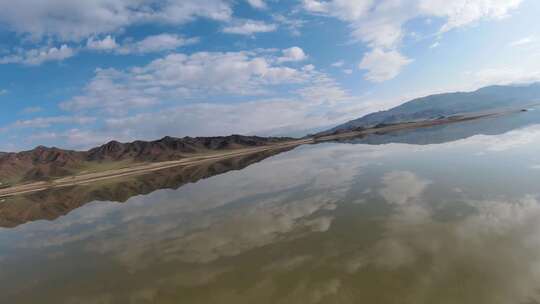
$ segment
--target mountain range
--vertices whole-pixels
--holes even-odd
[[[257,147],[289,140],[291,138],[231,135],[219,137],[186,137],[182,138],[166,137],[153,141],[137,141],[126,143],[121,143],[117,141],[113,141],[87,151],[76,151],[40,146],[32,150],[15,153],[0,153],[0,185],[5,187],[15,183],[45,180],[52,178],[63,177],[87,171],[97,171],[116,168],[134,163],[166,161],[171,160],[176,160],[195,155],[249,147]]]
[[[60,189],[51,189],[24,195],[10,197],[0,200],[0,227],[8,228],[17,226],[28,222],[40,220],[53,220],[93,201],[108,201],[124,203],[134,196],[151,193],[161,189],[177,189],[187,184],[234,170],[240,170],[265,159],[286,151],[293,148],[287,148],[260,152],[226,159],[210,161],[199,165],[170,168],[152,172],[142,175],[125,177],[100,183],[73,186]]]
[[[0,188],[6,187],[23,182],[41,181],[83,173],[89,173],[127,167],[135,163],[157,162],[174,160],[223,151],[262,146],[294,140],[289,137],[267,137],[232,135],[215,137],[191,137],[177,138],[168,136],[154,141],[136,141],[124,143],[113,141],[86,151],[77,151],[40,146],[32,150],[14,153],[0,152]],[[315,135],[325,135],[395,124],[428,120],[434,120],[466,114],[499,111],[526,108],[540,102],[540,82],[528,85],[494,86],[485,87],[472,92],[458,92],[432,95],[412,100],[391,109],[369,114]]]
[[[376,126],[382,124],[394,124],[399,123],[433,119],[455,115],[513,109],[529,106],[536,103],[540,103],[540,82],[526,85],[490,86],[482,88],[472,92],[461,92],[437,94],[415,99],[404,103],[388,110],[372,113],[337,126],[329,130],[319,133],[323,135],[338,132],[348,131],[360,128],[367,128]]]
[[[148,194],[161,189],[177,189],[187,184],[234,170],[240,170],[273,156],[292,150],[295,146],[291,147],[274,149],[222,159],[214,159],[193,165],[175,167],[149,172],[142,175],[126,176],[101,182],[77,185],[61,188],[53,188],[42,191],[8,197],[0,199],[0,227],[8,228],[15,227],[28,222],[39,220],[53,220],[93,201],[109,201],[122,203],[137,195]],[[540,123],[540,111],[529,111],[524,113],[517,112],[507,115],[485,119],[468,121],[457,124],[439,125],[427,128],[409,129],[387,133],[373,134],[350,138],[336,139],[336,142],[347,144],[359,144],[378,145],[392,143],[403,143],[415,145],[442,144],[481,134],[488,135],[502,134],[531,125]]]

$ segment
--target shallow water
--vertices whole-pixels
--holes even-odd
[[[211,164],[205,167],[168,170],[151,175],[103,184],[59,190],[10,199],[0,203],[0,265],[0,303],[434,303],[536,303],[540,301],[540,129],[535,111],[501,118],[358,139],[346,142],[303,146],[294,150]]]

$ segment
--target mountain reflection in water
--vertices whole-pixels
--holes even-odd
[[[477,135],[497,135],[502,134],[531,125],[540,123],[540,114],[536,109],[532,109],[526,112],[512,113],[496,117],[492,117],[435,126],[426,128],[412,129],[393,132],[375,134],[362,137],[343,139],[336,142],[381,145],[379,144],[400,143],[419,145],[441,144],[468,138]]]
[[[520,115],[516,124],[507,116],[493,120],[389,134],[379,137],[381,145],[327,143],[301,147],[272,157],[268,154],[188,171],[174,170],[107,184],[79,187],[24,197],[21,210],[1,223],[12,228],[0,228],[0,303],[359,303],[538,303],[540,299],[540,189],[540,125],[534,124],[531,112]],[[4,210],[17,210],[14,202],[8,202]],[[122,205],[108,201],[126,201]]]
[[[14,227],[31,221],[42,220],[54,220],[63,215],[92,201],[100,201],[125,202],[134,196],[148,194],[161,189],[177,189],[188,183],[193,183],[206,178],[228,172],[232,170],[240,170],[250,165],[261,161],[267,158],[289,150],[289,149],[262,152],[216,161],[210,161],[197,165],[164,169],[147,174],[124,179],[111,180],[102,183],[98,182],[90,185],[77,186],[47,190],[30,194],[7,198],[0,205],[0,227]]]
[[[183,185],[233,170],[239,170],[272,156],[291,150],[285,149],[259,153],[218,161],[210,162],[200,165],[167,169],[127,179],[122,179],[89,185],[49,190],[27,195],[9,198],[0,204],[0,227],[15,227],[26,222],[45,219],[53,220],[89,202],[96,201],[102,201],[125,202],[130,198],[137,195],[147,194],[160,189],[177,189]],[[441,144],[471,137],[475,135],[497,135],[540,122],[540,114],[536,111],[529,111],[493,118],[483,119],[433,127],[379,134],[362,137],[343,139],[336,141],[341,143],[368,144],[376,145],[394,143],[404,143],[418,145]]]

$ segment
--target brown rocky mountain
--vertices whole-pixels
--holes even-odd
[[[124,163],[135,162],[151,162],[181,159],[197,153],[261,146],[287,140],[291,138],[282,138],[233,135],[218,137],[187,137],[181,138],[167,137],[154,141],[136,141],[128,143],[113,141],[87,151],[74,151],[40,146],[32,150],[15,153],[0,153],[0,187],[23,181],[35,181],[66,176],[87,170],[94,170],[96,166],[111,167],[120,162]]]
[[[22,180],[37,180],[49,177],[58,176],[64,176],[72,173],[82,166],[85,160],[85,152],[72,151],[55,148],[49,148],[40,146],[32,150],[15,153],[5,153],[0,156],[0,181],[5,184]]]
[[[287,148],[250,154],[232,158],[207,162],[197,165],[192,165],[161,170],[143,175],[117,179],[105,182],[43,191],[30,194],[10,197],[0,200],[0,227],[9,228],[15,227],[28,222],[40,220],[53,220],[93,201],[102,201],[125,202],[130,198],[137,195],[146,194],[162,189],[177,189],[188,183],[193,183],[197,181],[234,170],[239,170],[270,157],[294,148]]]

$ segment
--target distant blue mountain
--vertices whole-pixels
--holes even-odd
[[[525,85],[493,86],[484,87],[473,92],[462,92],[438,94],[412,100],[401,105],[385,111],[376,112],[348,122],[319,134],[326,134],[338,131],[343,131],[356,129],[362,127],[371,127],[380,124],[389,124],[439,118],[442,116],[449,116],[461,114],[499,110],[523,107],[536,103],[540,103],[540,83]]]

